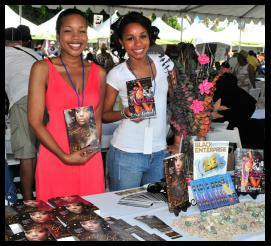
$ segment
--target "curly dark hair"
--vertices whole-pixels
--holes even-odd
[[[152,27],[150,19],[149,19],[140,13],[138,12],[133,11],[121,17],[115,22],[111,25],[110,48],[111,47],[113,52],[113,54],[116,50],[120,61],[124,61],[125,49],[123,49],[121,43],[120,45],[119,39],[122,40],[125,27],[129,24],[133,23],[137,23],[141,25],[146,29],[149,36],[150,41],[150,45],[152,45],[154,41],[153,42],[156,32],[157,34],[156,28]]]

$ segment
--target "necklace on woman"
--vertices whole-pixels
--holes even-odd
[[[82,93],[81,91],[82,98],[82,102],[80,106],[80,97],[76,89],[76,87],[67,68],[60,54],[60,58],[61,62],[65,69],[67,75],[69,79],[71,86],[72,84],[73,89],[75,92],[77,96],[78,100],[78,107],[83,106],[84,98],[84,64],[83,60],[82,55],[80,56],[81,60],[82,68]]]

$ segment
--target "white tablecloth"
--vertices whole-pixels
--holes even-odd
[[[113,193],[115,192],[109,192],[101,194],[82,197],[91,202],[100,208],[100,214],[102,217],[111,216],[116,218],[125,220],[128,223],[132,225],[137,225],[146,231],[150,233],[154,233],[158,235],[166,240],[171,241],[206,241],[207,239],[194,236],[190,235],[184,231],[180,231],[178,228],[173,226],[174,220],[179,219],[174,214],[169,212],[167,203],[156,204],[148,208],[143,208],[116,204],[121,197]],[[134,219],[135,217],[142,215],[154,215],[158,217],[175,230],[175,231],[180,233],[183,237],[175,239],[171,239],[164,234],[160,232],[156,229],[152,229],[145,224],[141,222]],[[259,232],[243,234],[233,238],[234,241],[265,241],[265,230]],[[182,214],[189,215],[196,213],[199,213],[199,208],[190,206],[185,213],[181,212]],[[248,195],[244,196],[239,197],[240,202],[248,201],[249,200],[254,200]],[[260,195],[257,197],[257,201],[265,200],[265,195]]]

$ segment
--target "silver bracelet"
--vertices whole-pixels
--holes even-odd
[[[127,119],[131,118],[127,116],[124,111],[124,107],[121,111],[121,115],[122,119],[126,118]]]

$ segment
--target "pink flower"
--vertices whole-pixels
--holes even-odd
[[[204,110],[204,105],[203,107],[204,102],[202,101],[197,100],[193,100],[191,107],[191,109],[192,109],[194,113],[198,113]]]
[[[209,94],[210,92],[210,88],[214,87],[213,86],[213,84],[206,79],[204,80],[203,81],[203,82],[199,84],[198,88],[200,89],[200,94],[203,95],[204,93]]]
[[[198,57],[198,62],[202,65],[209,63],[210,59],[209,58],[206,54],[203,54]]]

